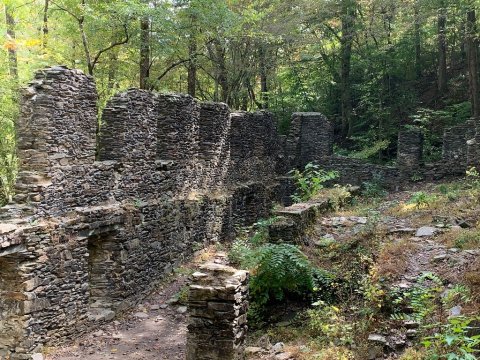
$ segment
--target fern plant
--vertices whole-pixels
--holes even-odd
[[[451,317],[446,324],[442,326],[440,331],[429,337],[424,338],[422,343],[429,351],[431,359],[466,360],[475,360],[480,352],[479,348],[480,344],[480,335],[478,335],[478,326],[473,325],[478,323],[479,317]],[[477,335],[472,335],[472,333],[477,333]],[[477,331],[472,331],[473,328]]]
[[[392,320],[412,320],[421,323],[437,310],[436,297],[444,290],[443,281],[435,274],[430,272],[426,272],[418,277],[417,281],[414,287],[405,293],[398,293],[392,303],[396,305],[407,305],[411,310],[411,314],[407,314],[398,310],[391,315]]]
[[[271,299],[282,300],[286,293],[293,293],[300,294],[312,292],[314,285],[313,268],[306,256],[302,253],[298,247],[290,244],[266,244],[255,250],[249,260],[253,273],[250,284],[250,292],[253,300],[260,305],[266,305]]]

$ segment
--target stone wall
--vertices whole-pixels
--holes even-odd
[[[38,73],[33,83],[25,91],[19,123],[19,152],[21,164],[16,201],[0,210],[0,357],[9,356],[13,359],[26,359],[45,344],[53,345],[71,338],[131,307],[149,292],[185,257],[206,244],[232,238],[237,225],[251,223],[269,212],[276,182],[279,139],[273,118],[267,113],[231,115],[225,104],[200,103],[188,96],[155,94],[146,91],[131,89],[113,97],[103,110],[97,162],[95,159],[95,133],[97,118],[95,86],[91,78],[76,70],[54,67]]]
[[[475,129],[469,121],[467,123],[449,128],[445,130],[443,138],[442,159],[452,171],[460,171],[464,173],[467,163],[467,141],[474,138],[475,134]]]
[[[272,204],[281,200],[280,185],[278,175],[284,173],[282,157],[283,153],[282,144],[277,132],[276,122],[271,113],[261,111],[254,113],[240,112],[232,113],[231,120],[230,145],[230,167],[228,175],[228,187],[232,195],[231,203],[233,227],[250,224],[260,217],[268,217],[271,211]]]

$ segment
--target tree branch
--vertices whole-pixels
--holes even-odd
[[[129,35],[127,25],[123,24],[124,29],[125,33],[125,37],[123,40],[111,43],[110,46],[107,47],[99,51],[94,58],[91,64],[92,67],[96,67],[95,66],[99,60],[100,56],[104,53],[108,51],[117,46],[119,46],[128,43],[129,39]]]
[[[169,71],[170,71],[176,67],[182,64],[190,61],[190,59],[182,59],[172,64],[168,67],[167,68],[161,75],[157,77],[157,81],[160,81],[163,77],[167,75]]]
[[[64,7],[59,5],[56,1],[52,0],[51,0],[52,4],[56,6],[58,9],[59,10],[66,12],[76,19],[79,23],[80,22],[82,21],[80,17],[79,17],[74,13],[67,8]]]

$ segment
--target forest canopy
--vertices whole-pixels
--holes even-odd
[[[15,168],[13,124],[17,115],[19,88],[30,80],[34,71],[50,65],[61,64],[80,69],[94,77],[97,85],[100,110],[113,94],[131,87],[167,92],[188,93],[202,100],[226,102],[232,109],[252,110],[267,109],[277,115],[281,131],[287,131],[291,114],[295,111],[320,111],[336,123],[337,153],[384,163],[393,162],[398,131],[404,126],[419,126],[426,132],[426,160],[435,160],[439,156],[441,135],[444,127],[465,122],[468,118],[480,116],[478,56],[478,16],[479,0],[169,0],[3,0],[1,28],[0,87],[0,203],[10,197]]]

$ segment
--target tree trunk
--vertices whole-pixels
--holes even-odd
[[[149,86],[150,60],[150,22],[148,18],[149,17],[141,18],[140,25],[140,79],[139,83],[140,89],[147,89]]]
[[[354,33],[355,5],[355,0],[342,0],[342,17],[341,56],[341,105],[342,127],[342,132],[346,137],[351,136],[353,131],[352,114],[352,110],[351,87],[350,80],[351,62],[352,48]]]
[[[419,5],[417,0],[414,5],[414,24],[415,58],[415,71],[417,80],[421,78],[422,74],[421,61],[421,23],[419,11]]]
[[[447,72],[446,35],[446,28],[447,16],[445,2],[441,1],[441,6],[438,10],[438,32],[437,36],[438,44],[438,90],[440,94],[445,94],[447,90]]]
[[[49,4],[49,0],[45,0],[44,4],[43,15],[43,24],[42,31],[43,35],[42,40],[42,47],[44,50],[47,46],[48,40],[49,27],[48,29],[48,16]]]
[[[16,46],[15,21],[13,15],[11,11],[10,6],[5,5],[5,12],[7,32],[8,49],[9,69],[10,76],[18,83],[18,60]]]
[[[467,39],[467,48],[468,70],[469,87],[472,106],[472,114],[475,119],[480,120],[480,102],[478,64],[478,43],[476,21],[476,14],[475,9],[470,9],[467,13],[466,33]]]
[[[260,77],[261,87],[261,105],[263,109],[268,109],[269,105],[268,92],[268,84],[266,58],[266,52],[265,45],[261,44],[260,43],[259,54]]]
[[[226,52],[225,48],[221,45],[218,39],[215,43],[216,58],[218,71],[218,83],[220,87],[220,101],[228,104],[229,98],[229,92],[228,77],[226,63]]]
[[[196,54],[197,50],[197,43],[194,35],[191,33],[189,40],[189,52],[188,75],[188,80],[187,78],[188,86],[188,94],[195,98],[196,95],[196,85],[197,63],[197,58]]]
[[[118,65],[118,52],[116,51],[112,51],[109,55],[108,79],[107,85],[109,93],[112,94],[116,91],[112,90],[117,87],[116,81],[115,81],[117,73]]]

